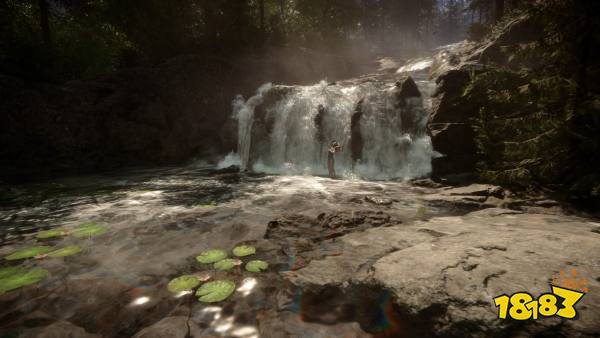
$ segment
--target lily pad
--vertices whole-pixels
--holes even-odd
[[[229,270],[236,266],[241,265],[242,262],[240,260],[236,259],[227,258],[214,263],[214,268],[217,270],[224,271]]]
[[[242,245],[240,246],[238,246],[233,249],[233,253],[235,256],[242,257],[251,255],[256,253],[256,248],[252,246]]]
[[[418,207],[416,212],[416,216],[419,217],[424,217],[426,212],[426,208],[422,206],[420,207]]]
[[[41,231],[36,234],[37,239],[44,239],[58,237],[64,236],[66,234],[65,229],[59,228],[55,229],[53,229],[49,230]]]
[[[56,258],[59,257],[64,257],[76,254],[77,253],[81,252],[82,248],[76,245],[71,245],[73,246],[68,246],[49,253],[48,252],[48,256]]]
[[[246,270],[250,272],[260,272],[265,270],[268,269],[269,264],[267,262],[260,260],[254,260],[249,262],[248,262],[245,267]]]
[[[198,277],[193,275],[184,275],[174,279],[169,282],[167,287],[169,291],[173,293],[177,293],[185,291],[189,291],[191,290],[200,284]]]
[[[208,264],[214,263],[223,259],[227,257],[227,253],[225,251],[216,249],[213,249],[202,252],[199,256],[196,257],[197,262]]]
[[[94,222],[90,222],[81,225],[74,230],[73,233],[75,237],[83,238],[84,237],[91,237],[101,235],[107,232],[108,232],[108,228],[101,226]]]
[[[22,271],[5,277],[0,280],[0,294],[4,294],[5,292],[36,283],[40,281],[48,276],[48,271],[44,269],[38,269],[40,268],[27,271]]]
[[[2,279],[10,276],[24,271],[24,270],[22,267],[18,266],[16,267],[9,267],[1,268],[0,271],[0,279]]]
[[[234,281],[224,280],[218,280],[203,284],[196,292],[196,296],[199,296],[199,301],[201,302],[210,303],[219,302],[224,300],[228,298],[234,291],[236,287]]]
[[[46,254],[51,251],[52,251],[52,248],[48,246],[34,246],[36,247],[31,247],[19,250],[5,257],[6,260],[16,260],[23,259],[32,258],[38,255],[41,255]]]
[[[217,202],[213,200],[205,203],[200,203],[195,206],[197,207],[204,208],[215,207],[217,206]]]

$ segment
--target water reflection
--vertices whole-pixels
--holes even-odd
[[[257,280],[255,278],[249,277],[251,278],[245,278],[242,283],[242,285],[236,290],[241,293],[242,293],[243,296],[248,296],[257,284]]]

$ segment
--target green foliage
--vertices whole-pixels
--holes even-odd
[[[195,257],[197,261],[201,263],[208,264],[214,263],[226,258],[227,257],[227,253],[225,251],[217,249],[213,249],[202,252],[199,256]]]
[[[61,248],[52,252],[48,253],[48,256],[53,258],[70,256],[78,253],[82,251],[81,247],[76,245],[71,245],[73,246],[69,246]]]
[[[184,275],[174,279],[169,282],[167,287],[169,291],[173,293],[177,293],[185,291],[189,291],[193,289],[198,286],[200,282],[197,276],[191,275]]]
[[[81,225],[74,230],[73,233],[74,236],[79,238],[92,237],[104,234],[108,232],[108,228],[101,226],[94,222],[90,222]]]
[[[29,271],[20,270],[12,270],[7,273],[2,273],[3,276],[0,280],[0,296],[6,292],[29,285],[34,284],[42,280],[48,276],[48,271],[44,269],[37,268]]]
[[[56,228],[58,229],[53,229],[49,230],[41,231],[36,234],[36,238],[41,239],[46,239],[56,237],[60,237],[65,235],[65,230],[61,228]]]
[[[490,67],[472,76],[471,81],[464,92],[462,101],[477,107],[479,115],[474,124],[476,139],[482,160],[478,167],[481,177],[493,183],[523,188],[542,185],[562,192],[572,199],[587,203],[598,203],[600,150],[600,94],[597,86],[592,86],[594,75],[600,72],[598,49],[599,38],[589,32],[590,27],[599,25],[588,17],[589,13],[567,1],[557,1],[537,4],[529,9],[529,14],[544,24],[544,39],[521,45],[506,46],[504,50],[509,56],[509,64],[504,67]]]
[[[268,269],[269,264],[267,262],[260,260],[252,260],[246,264],[245,269],[250,272],[260,272],[265,270]]]
[[[256,253],[256,248],[252,246],[242,245],[240,246],[238,246],[233,249],[233,254],[238,257],[242,257],[252,255]]]
[[[214,263],[214,267],[216,270],[225,271],[232,269],[232,268],[241,264],[241,261],[237,259],[233,259],[229,258],[228,259],[224,259]]]
[[[9,255],[4,258],[7,260],[16,260],[23,259],[32,258],[38,255],[43,255],[49,253],[53,249],[48,246],[36,246],[32,247],[26,248],[16,251]]]
[[[196,292],[196,296],[199,296],[199,302],[210,303],[219,302],[224,300],[228,298],[235,290],[236,285],[233,281],[225,280],[218,280],[203,284]]]

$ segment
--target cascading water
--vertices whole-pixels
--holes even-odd
[[[430,97],[434,86],[431,81],[426,80],[423,68],[432,64],[426,60],[421,59],[400,69],[403,75],[411,75],[415,80],[421,96],[402,97],[398,75],[383,74],[330,84],[323,81],[311,86],[279,86],[263,85],[254,96],[245,101],[240,96],[234,100],[234,112],[239,124],[238,152],[241,160],[241,168],[270,173],[308,174],[327,175],[327,145],[335,139],[342,145],[342,152],[336,155],[336,171],[344,175],[356,174],[361,177],[374,179],[409,178],[427,175],[431,170],[431,159],[434,154],[429,138],[425,132],[427,115],[431,105]],[[323,108],[320,117],[316,119],[320,104]],[[352,116],[359,124],[353,127]]]
[[[270,82],[261,86],[258,90],[256,95],[245,101],[241,95],[239,95],[234,99],[233,104],[234,117],[238,120],[238,154],[240,158],[240,166],[241,170],[246,170],[248,167],[251,143],[252,128],[254,121],[254,111],[257,106],[263,103],[263,96],[272,86]]]

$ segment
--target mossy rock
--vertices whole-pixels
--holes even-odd
[[[241,261],[237,259],[227,258],[214,263],[214,267],[216,270],[225,271],[229,270],[241,264]]]
[[[34,284],[46,278],[49,274],[47,270],[38,268],[28,271],[21,271],[17,272],[7,275],[0,279],[0,295],[5,293],[5,292],[20,288],[29,285]]]
[[[209,303],[213,303],[222,301],[228,298],[235,290],[236,285],[233,281],[225,280],[218,280],[203,284],[197,291],[195,295],[199,297],[199,302]]]
[[[38,255],[41,255],[49,253],[52,249],[51,247],[47,246],[34,246],[36,247],[32,247],[26,248],[16,251],[9,255],[4,258],[7,260],[16,260],[23,259],[32,258]]]
[[[108,228],[105,227],[97,224],[98,223],[93,222],[89,222],[81,225],[78,227],[74,229],[73,234],[74,236],[79,238],[92,237],[104,234],[104,233],[108,232]]]
[[[233,254],[238,257],[243,257],[255,254],[256,252],[256,248],[252,246],[244,245],[240,245],[242,246],[238,246],[233,249]]]
[[[196,258],[197,261],[201,263],[207,264],[211,264],[219,261],[226,258],[227,257],[227,253],[225,251],[217,249],[212,249],[203,252],[198,256]]]
[[[260,272],[265,270],[268,269],[269,265],[267,262],[260,260],[252,260],[246,264],[245,269],[250,272]]]
[[[78,253],[82,251],[81,247],[76,245],[71,245],[73,246],[68,246],[48,253],[48,256],[53,258],[70,256]]]
[[[177,293],[185,291],[189,291],[193,289],[198,286],[200,282],[197,276],[191,275],[183,275],[172,280],[168,283],[167,287],[169,291],[173,293]]]
[[[61,228],[56,228],[58,229],[52,229],[38,232],[36,235],[36,238],[41,239],[45,239],[65,236],[66,232],[65,229]]]

